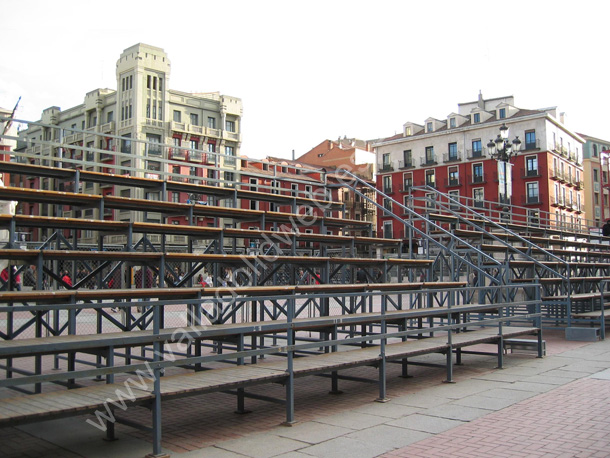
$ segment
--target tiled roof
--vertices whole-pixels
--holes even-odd
[[[447,128],[446,125],[431,133],[446,132],[466,127],[475,126],[482,126],[503,120],[498,118],[494,114],[490,118],[482,122],[473,124],[468,116],[468,120],[456,128]],[[537,110],[519,109],[519,111],[510,117],[505,119],[506,121],[515,120],[513,119],[539,114],[543,114],[546,112],[542,110]],[[406,137],[401,133],[384,139],[380,139],[378,143],[383,143],[401,139],[412,138],[417,138],[428,134],[430,132],[422,131]]]

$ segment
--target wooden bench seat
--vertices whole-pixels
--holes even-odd
[[[182,192],[190,194],[200,194],[222,198],[234,198],[275,202],[284,205],[290,205],[294,203],[301,205],[313,205],[318,204],[331,211],[343,210],[343,203],[309,198],[302,196],[289,196],[264,192],[191,183],[185,183],[170,179],[164,180],[90,171],[73,169],[65,167],[61,168],[13,162],[6,162],[3,166],[4,171],[8,173],[21,174],[33,176],[48,177],[75,181],[77,172],[79,181],[122,186],[131,188],[154,189],[162,190],[164,187],[167,191]]]
[[[98,409],[104,411],[108,399],[117,400],[116,389],[126,393],[125,383],[114,383],[54,392],[22,396],[0,400],[0,426],[14,426],[20,424],[92,412]],[[263,383],[280,382],[288,376],[285,359],[253,364],[206,370],[188,374],[172,375],[160,378],[162,399],[172,399],[190,395],[221,391]],[[293,362],[293,377],[300,377],[378,363],[382,359],[376,346],[295,358]],[[446,335],[388,344],[385,347],[387,360],[407,358],[430,353],[445,352],[450,348]],[[484,343],[494,343],[499,341],[500,337],[496,328],[481,328],[473,331],[454,333],[452,337],[452,348],[457,348]],[[151,381],[143,379],[137,383],[145,383],[147,388],[131,385],[132,397],[126,404],[130,405],[141,404],[152,400],[154,387]],[[502,338],[539,333],[536,328],[513,328],[504,326]]]
[[[219,339],[229,336],[263,334],[285,332],[292,329],[296,331],[322,329],[334,326],[347,326],[379,323],[383,317],[388,322],[397,322],[407,319],[445,317],[449,314],[478,313],[489,313],[498,309],[496,304],[467,304],[451,307],[430,307],[402,310],[390,310],[384,315],[375,312],[300,318],[295,318],[290,325],[285,319],[253,322],[204,325],[161,329],[157,334],[150,330],[142,330],[126,332],[114,332],[99,334],[79,334],[8,340],[0,340],[0,358],[20,357],[37,355],[66,353],[72,351],[90,352],[94,350],[125,347],[143,346],[158,342],[171,343],[210,339]]]

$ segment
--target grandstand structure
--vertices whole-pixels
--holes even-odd
[[[166,158],[153,177],[137,169],[124,170],[122,163],[128,153],[64,143],[63,134],[11,152],[11,160],[2,165],[9,186],[0,187],[0,201],[18,201],[17,214],[0,214],[0,227],[9,234],[0,256],[9,266],[0,291],[0,310],[3,326],[0,330],[0,426],[8,426],[76,415],[94,414],[87,419],[113,440],[116,421],[151,431],[152,456],[162,456],[162,402],[183,397],[219,392],[234,394],[238,412],[245,412],[249,397],[283,404],[286,425],[295,422],[295,377],[328,376],[331,392],[338,393],[345,368],[369,366],[380,400],[384,402],[387,365],[398,364],[404,377],[422,354],[441,353],[448,381],[452,381],[456,363],[464,363],[484,345],[502,367],[506,343],[526,335],[537,356],[543,357],[543,329],[560,326],[585,338],[603,338],[610,263],[610,247],[599,234],[568,232],[540,224],[536,227],[494,220],[433,187],[411,198],[411,206],[394,200],[391,211],[376,202],[392,198],[348,170],[335,170],[329,182],[327,170],[303,166],[289,186],[260,184],[253,191],[250,179],[219,180],[202,173],[181,174],[180,159]],[[405,239],[378,238],[372,222],[346,218],[337,190],[346,188],[404,226]],[[285,398],[277,399],[248,392],[249,386],[279,383],[285,385]],[[240,157],[235,160],[248,162],[249,174],[260,164],[260,178],[289,172],[290,164],[264,171],[265,162]],[[135,424],[130,409],[150,409],[152,426]],[[95,171],[87,158],[108,154],[107,166]],[[216,169],[225,179],[222,153]],[[63,155],[66,148],[73,148],[81,154]],[[105,135],[75,129],[74,134]],[[30,183],[46,183],[40,189],[30,187]],[[155,142],[155,148],[175,147]]]

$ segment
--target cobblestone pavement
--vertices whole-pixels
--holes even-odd
[[[163,406],[163,446],[167,453],[182,458],[205,457],[344,457],[401,457],[470,456],[503,457],[610,456],[610,417],[607,400],[610,396],[610,342],[574,342],[565,340],[563,331],[545,332],[548,356],[540,360],[527,353],[507,354],[504,370],[497,370],[495,357],[465,354],[462,365],[454,368],[454,384],[444,384],[445,369],[431,365],[413,366],[408,379],[401,378],[399,365],[389,365],[387,390],[390,402],[376,403],[377,384],[346,380],[339,383],[344,394],[329,395],[330,380],[322,377],[308,377],[296,380],[296,426],[280,426],[285,416],[283,405],[248,399],[245,403],[251,414],[235,414],[236,399],[228,394],[212,394],[165,402]],[[103,442],[103,433],[85,422],[88,417],[78,417],[0,430],[0,457],[141,457],[152,451],[149,434],[123,425],[117,425],[118,442]],[[252,393],[284,398],[284,388],[279,385],[265,385],[248,389]],[[124,418],[150,424],[150,411],[137,407],[121,413]],[[374,368],[358,368],[343,372],[347,375],[375,380],[377,373]],[[419,361],[444,364],[444,355],[429,355]]]

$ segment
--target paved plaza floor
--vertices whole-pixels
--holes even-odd
[[[354,381],[340,381],[341,394],[329,394],[330,379],[322,377],[307,377],[296,381],[295,413],[298,424],[282,427],[285,414],[283,405],[247,399],[248,414],[235,414],[236,400],[232,395],[219,393],[170,401],[163,403],[163,446],[166,453],[182,458],[217,457],[387,457],[610,457],[610,340],[594,342],[566,341],[562,330],[544,332],[548,355],[540,360],[531,353],[509,353],[504,359],[505,369],[496,369],[496,357],[465,354],[462,365],[454,367],[454,383],[444,383],[445,369],[430,364],[410,368],[410,378],[401,378],[399,365],[389,365],[387,386],[389,402],[376,402],[377,384]],[[86,422],[90,415],[0,430],[0,457],[143,457],[152,451],[149,434],[121,425],[117,426],[118,441],[103,441],[104,434]],[[135,406],[122,413],[124,418],[150,423],[150,412]],[[248,389],[252,392],[283,398],[284,388],[278,385],[266,385]],[[366,367],[345,371],[346,375],[376,379],[376,369]],[[419,360],[428,363],[443,363],[444,355],[429,355]]]

